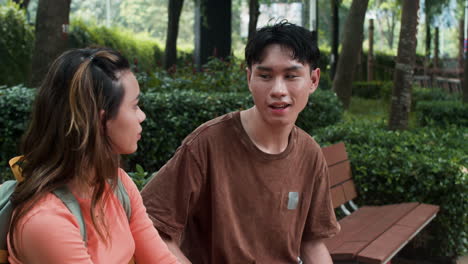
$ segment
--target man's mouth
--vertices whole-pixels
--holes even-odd
[[[286,103],[273,103],[275,104],[271,104],[268,106],[274,109],[284,109],[290,106],[290,104]]]

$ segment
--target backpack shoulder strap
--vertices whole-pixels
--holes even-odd
[[[78,222],[81,234],[84,242],[87,244],[87,235],[85,223],[81,212],[81,209],[78,202],[75,197],[66,186],[63,186],[53,191],[53,194],[57,196],[65,205],[76,218]]]
[[[117,184],[115,192],[115,194],[119,200],[126,213],[128,221],[129,220],[130,221],[132,211],[131,209],[131,205],[129,196],[124,185],[120,179],[121,178],[117,178]]]
[[[15,189],[17,182],[14,180],[8,180],[10,181],[3,182],[0,186],[0,263],[7,263],[8,258],[7,247],[7,235],[9,230],[11,218],[13,211],[14,207],[10,201],[10,198]]]

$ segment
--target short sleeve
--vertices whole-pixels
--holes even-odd
[[[77,263],[81,264],[88,263],[93,263],[81,235],[78,224],[72,215],[65,206],[51,206],[39,209],[20,222],[20,227],[15,235],[16,246],[19,253],[21,261],[25,263],[45,263],[58,264]],[[58,199],[56,197],[47,199]]]
[[[150,182],[146,185],[142,191],[143,202],[154,225],[158,230],[168,236],[177,243],[180,243],[181,237],[190,214],[196,205],[202,191],[203,181],[203,171],[190,149],[188,145],[181,145],[171,160],[165,165],[161,169]]]
[[[340,226],[336,219],[331,199],[329,174],[326,162],[320,150],[316,156],[316,168],[313,174],[315,178],[312,192],[311,203],[308,214],[303,236],[303,240],[311,240],[327,238],[334,236],[340,231]]]

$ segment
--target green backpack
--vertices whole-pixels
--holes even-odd
[[[10,222],[14,208],[10,201],[10,198],[16,187],[17,183],[22,181],[23,179],[21,175],[21,169],[18,163],[22,156],[18,156],[10,160],[9,163],[16,180],[10,180],[5,182],[0,185],[0,264],[8,263],[7,235],[9,230]],[[82,237],[86,246],[87,240],[87,235],[86,228],[79,204],[74,196],[65,185],[53,191],[53,194],[57,196],[77,219]],[[128,220],[130,220],[131,214],[131,206],[128,194],[122,182],[118,179],[117,187],[115,193],[122,205],[126,213]]]

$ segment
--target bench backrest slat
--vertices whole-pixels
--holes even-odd
[[[357,194],[352,177],[351,169],[344,143],[341,142],[336,144],[322,148],[323,153],[328,166],[330,176],[331,190],[332,200],[334,208],[336,208],[345,203],[357,197]]]

